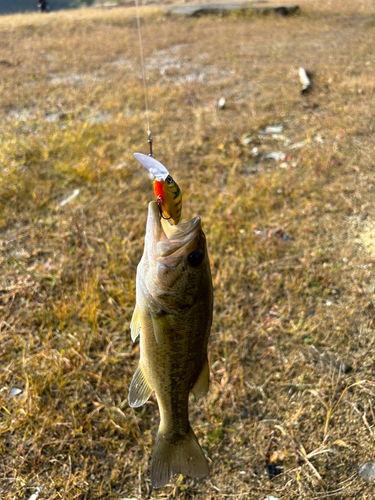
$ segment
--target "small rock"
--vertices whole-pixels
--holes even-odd
[[[271,496],[267,496],[265,500],[279,500],[275,497]]]
[[[302,141],[295,143],[291,145],[290,144],[290,149],[299,149],[303,147],[303,145],[304,147],[307,141],[303,140],[305,141]]]
[[[266,126],[266,127],[263,133],[268,134],[280,134],[283,132],[284,128],[284,126],[282,125],[277,125],[273,126]]]
[[[37,487],[36,492],[30,496],[28,500],[37,500],[39,496],[39,495],[42,491],[44,486],[43,484],[42,487]]]
[[[359,467],[359,473],[362,478],[366,481],[369,482],[373,482],[375,479],[375,462],[371,462],[363,464]]]
[[[219,109],[223,109],[225,106],[226,102],[225,97],[221,97],[219,101],[217,103],[217,108]]]
[[[22,390],[18,388],[12,388],[9,394],[8,393],[8,398],[12,398],[15,397],[21,393],[22,393]]]
[[[273,159],[276,161],[284,161],[286,157],[285,153],[284,153],[280,151],[276,151],[274,152],[269,153],[264,157],[267,159]]]
[[[311,81],[311,77],[304,67],[300,67],[299,70],[299,76],[302,87],[301,89],[301,93],[304,94],[308,93],[311,89],[312,88]]]
[[[242,145],[246,146],[250,144],[251,144],[252,140],[251,137],[247,136],[248,135],[244,135],[245,136],[241,137],[241,140],[240,141]]]
[[[127,162],[121,162],[121,163],[117,165],[116,169],[119,170],[120,170],[128,165]],[[153,178],[154,180],[154,177]]]

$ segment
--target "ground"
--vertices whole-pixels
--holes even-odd
[[[371,499],[375,488],[357,473],[361,464],[375,460],[375,356],[374,352],[375,242],[374,182],[375,4],[369,0],[300,1],[301,15],[290,17],[233,14],[227,17],[178,18],[167,16],[159,6],[141,7],[141,21],[148,89],[149,118],[156,157],[168,167],[183,191],[183,219],[201,215],[208,242],[215,294],[214,318],[209,347],[211,379],[209,395],[200,402],[190,401],[190,420],[210,464],[210,476],[200,481],[176,476],[167,487],[152,491],[149,479],[150,461],[158,425],[158,412],[154,397],[139,410],[127,407],[128,388],[139,357],[138,343],[131,343],[129,325],[135,301],[135,272],[142,253],[148,202],[153,196],[146,170],[133,159],[133,151],[148,152],[146,119],[135,10],[127,7],[0,17],[0,407],[0,499],[29,499],[34,492],[44,499],[242,499]],[[302,65],[312,74],[312,93],[301,96],[298,70]],[[226,101],[223,110],[216,106],[222,96]]]

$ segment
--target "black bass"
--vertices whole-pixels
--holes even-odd
[[[160,217],[158,204],[152,201],[149,205],[144,252],[137,269],[136,294],[136,304],[131,323],[131,333],[133,341],[140,335],[140,360],[129,389],[129,405],[134,408],[143,405],[154,390],[159,405],[160,423],[151,464],[151,481],[154,489],[169,483],[170,476],[179,473],[196,478],[205,477],[209,472],[207,461],[189,422],[188,403],[190,390],[197,399],[207,394],[209,382],[209,368],[207,356],[207,346],[212,321],[213,289],[205,236],[201,226],[201,219],[197,217],[189,221],[173,226]]]

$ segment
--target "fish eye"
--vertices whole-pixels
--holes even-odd
[[[166,182],[169,184],[172,184],[173,182],[173,180],[171,176],[169,174],[166,178]]]
[[[200,250],[196,250],[192,252],[191,252],[188,257],[188,263],[193,267],[199,267],[199,266],[202,262],[204,257],[204,253]]]

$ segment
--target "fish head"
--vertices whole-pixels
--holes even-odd
[[[159,208],[156,202],[151,202],[149,205],[142,273],[147,290],[147,294],[166,312],[173,312],[192,306],[204,291],[206,282],[211,287],[211,277],[205,236],[202,230],[201,218],[196,217],[186,222],[173,226],[160,217]]]

